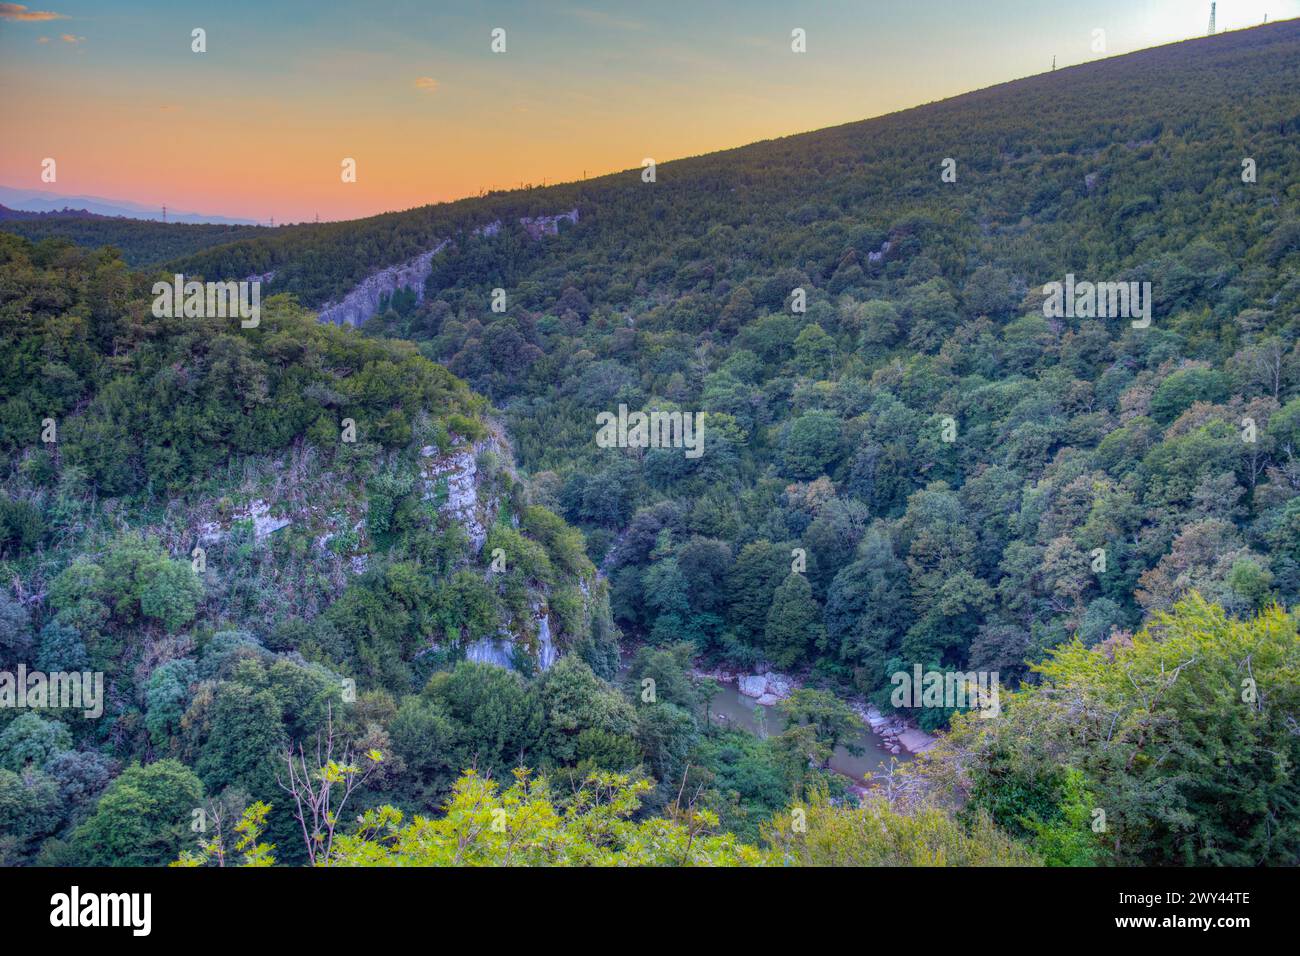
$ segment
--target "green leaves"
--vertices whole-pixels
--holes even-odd
[[[630,819],[651,787],[649,782],[606,771],[590,773],[563,802],[552,794],[546,777],[534,778],[528,770],[519,769],[506,789],[470,770],[459,778],[442,816],[434,818],[416,817],[405,826],[402,814],[388,806],[364,813],[358,835],[338,838],[334,865],[377,866],[601,866],[762,865],[770,860],[763,851],[738,843],[731,834],[715,835],[709,832],[717,826],[717,815],[707,810],[688,810],[674,818],[652,817],[634,822]]]
[[[1077,641],[1054,649],[1039,667],[1043,683],[1026,687],[1003,701],[1004,717],[995,721],[960,717],[927,771],[945,780],[944,760],[971,760],[972,807],[988,809],[1000,823],[1034,830],[1050,861],[1074,860],[1087,847],[1077,840],[1081,806],[1104,810],[1106,860],[1123,865],[1251,865],[1292,863],[1300,851],[1300,823],[1291,811],[1300,795],[1300,784],[1289,770],[1300,760],[1300,737],[1292,729],[1300,704],[1300,645],[1295,618],[1273,606],[1251,620],[1236,620],[1194,594],[1132,637],[1090,649]]]

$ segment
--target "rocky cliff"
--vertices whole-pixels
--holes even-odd
[[[445,239],[432,249],[408,261],[382,270],[366,278],[339,301],[327,303],[319,310],[319,321],[345,325],[359,325],[377,313],[382,299],[401,289],[408,288],[414,290],[418,302],[423,300],[425,282],[431,270],[431,261],[450,241]]]
[[[388,267],[370,275],[339,300],[325,303],[319,310],[319,321],[344,325],[360,325],[377,313],[383,299],[402,289],[412,289],[418,302],[423,300],[426,281],[432,269],[432,259],[450,243],[451,239],[444,239],[433,248],[405,262]],[[520,218],[518,222],[532,239],[539,240],[545,237],[558,235],[560,222],[565,221],[576,224],[579,216],[578,210],[574,209],[567,212],[551,216]],[[500,231],[502,223],[498,220],[475,229],[473,236],[492,236]]]

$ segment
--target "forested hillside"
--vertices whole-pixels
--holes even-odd
[[[913,665],[998,669],[1006,680],[1077,631],[1090,643],[1129,630],[1194,587],[1236,613],[1298,599],[1296,471],[1292,460],[1300,419],[1296,312],[1300,305],[1300,26],[1292,22],[1180,44],[1059,71],[891,116],[661,166],[649,183],[638,170],[589,182],[476,200],[211,250],[185,263],[190,271],[231,276],[277,269],[275,285],[319,303],[364,269],[409,257],[435,237],[462,236],[435,258],[423,305],[400,300],[368,330],[407,338],[497,402],[536,496],[587,531],[589,555],[610,572],[618,624],[655,642],[689,638],[706,654],[744,668],[765,660],[868,693],[888,692],[887,675]],[[592,442],[596,414],[622,405],[707,411],[707,453],[693,461],[670,449],[618,455]],[[1154,319],[1147,329],[1118,318],[1044,318],[1041,287],[1065,278],[1151,282]],[[529,243],[514,229],[475,238],[471,225],[576,205],[581,222],[545,243]],[[807,550],[808,575],[790,575],[794,547]],[[508,310],[492,312],[492,289],[506,290]],[[955,158],[955,182],[943,181],[943,159]]]
[[[148,848],[121,845],[133,837],[82,819],[106,784],[133,760],[148,762],[110,784],[165,788],[148,799],[190,800],[231,791],[275,801],[278,756],[290,740],[305,740],[349,702],[349,727],[389,747],[389,724],[433,719],[414,693],[477,642],[504,641],[522,672],[536,670],[546,642],[612,678],[617,654],[604,591],[574,532],[559,518],[523,499],[506,445],[481,398],[407,344],[370,339],[323,325],[288,301],[270,300],[256,329],[241,329],[238,319],[157,319],[150,314],[145,280],[107,252],[86,253],[54,240],[37,246],[0,236],[3,301],[0,305],[0,446],[7,461],[0,490],[0,653],[5,671],[103,672],[102,715],[0,709],[0,776],[6,862],[28,860],[41,846],[52,861],[167,862]],[[496,761],[472,743],[469,738],[430,758],[453,774],[472,763],[495,768]],[[187,824],[177,816],[148,840],[174,858]],[[402,778],[417,791],[440,779],[431,767]],[[270,822],[283,844],[294,828],[281,806]],[[395,774],[407,745],[397,744],[384,769]],[[455,737],[461,725],[448,717],[442,729]],[[488,568],[500,548],[503,566]]]
[[[353,222],[301,226],[186,254],[153,271],[133,273],[114,251],[0,236],[0,662],[107,675],[104,719],[0,709],[0,856],[5,862],[366,864],[1294,864],[1300,859],[1300,22],[1274,24],[1063,70],[864,122],[573,184],[500,194]],[[858,717],[842,701],[854,696],[891,710],[891,675],[996,671],[1007,692],[997,720],[926,706],[905,714],[944,740],[857,807],[827,769]],[[158,275],[270,276],[260,329],[233,320],[153,319],[147,292]],[[799,678],[769,738],[716,728],[703,667],[753,672],[768,665]],[[320,326],[312,310],[374,272],[452,241],[434,257],[422,301],[403,294],[360,330]],[[601,447],[596,417],[620,408],[704,412],[704,451]],[[1045,315],[1043,285],[1076,277],[1151,284],[1151,322]],[[327,792],[348,795],[346,826],[305,847],[283,788],[285,747],[302,743]],[[577,222],[535,243],[520,219],[578,209]],[[130,261],[156,266],[161,237],[120,235]],[[506,635],[513,671],[463,659]],[[196,851],[192,807],[225,821]],[[335,741],[337,764],[311,760],[318,734]]]
[[[153,267],[212,246],[222,245],[269,230],[254,226],[234,226],[214,224],[166,224],[145,220],[55,212],[23,214],[11,210],[9,216],[0,216],[4,230],[37,241],[48,238],[63,238],[87,248],[110,246],[118,249],[127,264],[136,267]]]

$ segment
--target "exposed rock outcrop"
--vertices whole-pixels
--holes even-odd
[[[444,240],[432,249],[403,263],[386,268],[366,278],[339,301],[327,303],[320,308],[318,316],[320,321],[334,324],[359,325],[377,313],[382,299],[403,288],[413,289],[418,302],[423,300],[425,282],[431,271],[433,257],[447,245],[449,240]]]
[[[531,238],[535,240],[547,236],[558,235],[560,221],[567,221],[575,225],[578,221],[578,212],[576,208],[566,213],[550,216],[521,218],[519,222]]]
[[[479,470],[479,456],[487,452],[496,453],[506,471],[512,471],[510,448],[503,435],[495,430],[485,438],[473,443],[457,443],[445,452],[432,445],[421,449],[422,498],[438,503],[439,513],[447,520],[462,526],[476,553],[482,552],[490,528],[498,518],[501,502],[484,488],[485,481]],[[513,669],[521,651],[530,655],[537,669],[548,670],[558,659],[561,652],[552,629],[551,614],[544,591],[535,588],[530,617],[505,623],[498,634],[465,645],[466,659]],[[576,582],[587,612],[591,612],[598,599],[589,580],[581,579]]]
[[[755,699],[758,704],[770,706],[789,697],[796,686],[793,678],[770,671],[763,674],[737,676],[737,688],[740,694]]]
[[[937,738],[917,728],[901,717],[883,715],[874,705],[857,703],[853,705],[855,710],[872,732],[882,738],[883,745],[893,754],[897,754],[904,750],[914,754],[926,751],[937,742]]]
[[[537,667],[544,671],[552,667],[559,657],[559,651],[552,637],[549,612],[540,605],[534,608],[534,613],[541,612],[537,618],[537,632],[534,646],[519,640],[506,631],[494,638],[483,638],[466,646],[465,655],[467,660],[490,664],[508,669],[514,669],[517,652],[522,649],[531,654]]]
[[[450,243],[451,239],[444,239],[432,249],[404,262],[382,269],[363,280],[340,300],[327,302],[318,311],[319,321],[344,325],[360,325],[376,314],[383,299],[402,289],[411,289],[415,294],[417,302],[423,301],[426,281],[432,269],[432,259]],[[577,224],[579,215],[577,208],[567,212],[551,216],[525,217],[517,221],[534,241],[547,236],[558,235],[560,222],[566,221]],[[493,236],[501,229],[501,221],[495,221],[472,231],[474,236]]]
[[[270,515],[271,505],[260,499],[254,499],[244,507],[234,512],[229,523],[224,525],[219,521],[208,522],[199,527],[198,538],[202,545],[222,540],[229,532],[229,528],[234,524],[245,521],[251,522],[255,538],[259,540],[292,523],[288,517],[278,517]]]
[[[515,643],[509,636],[497,638],[484,638],[467,645],[465,649],[466,660],[489,664],[507,669],[513,669]]]
[[[481,500],[478,490],[478,455],[485,450],[501,450],[494,437],[481,442],[461,445],[443,454],[434,445],[420,449],[423,460],[420,474],[424,485],[424,500],[434,500],[442,495],[440,488],[445,482],[445,499],[438,505],[441,513],[464,527],[476,553],[481,551],[487,536],[487,531],[495,517],[495,502]]]

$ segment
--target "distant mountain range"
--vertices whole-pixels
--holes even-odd
[[[13,209],[0,203],[0,220],[38,220],[50,217],[103,218],[111,218],[92,213],[85,209],[66,208],[41,212]]]
[[[36,213],[65,212],[75,215],[90,215],[161,221],[161,208],[128,201],[81,195],[69,196],[41,190],[22,190],[0,185],[0,204],[12,212],[27,212]],[[254,220],[168,209],[167,222],[172,223],[234,225],[255,225]],[[29,218],[17,216],[0,214],[0,218]]]

